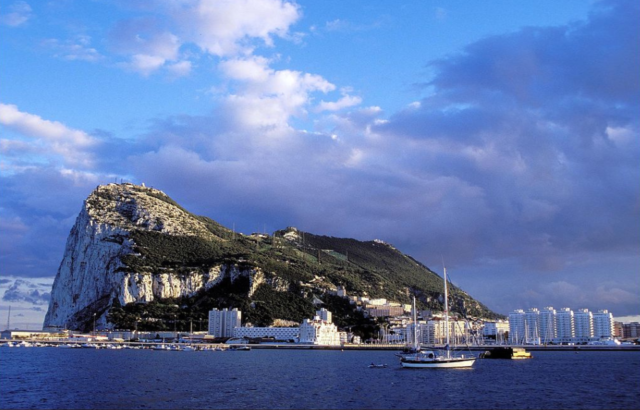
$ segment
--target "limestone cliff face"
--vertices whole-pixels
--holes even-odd
[[[266,281],[263,273],[257,268],[241,268],[234,264],[224,264],[180,273],[169,270],[132,271],[121,260],[122,256],[135,254],[135,245],[130,233],[135,230],[154,231],[169,235],[196,236],[214,241],[223,241],[209,231],[203,223],[173,203],[160,191],[151,188],[129,184],[110,184],[98,187],[87,199],[68,237],[63,258],[54,282],[49,308],[44,321],[44,327],[62,327],[70,329],[86,329],[92,326],[95,317],[97,328],[110,327],[105,316],[116,298],[123,305],[133,302],[149,302],[157,298],[171,298],[190,296],[202,289],[209,289],[227,276],[233,281],[241,276],[249,276],[252,293],[259,284]]]

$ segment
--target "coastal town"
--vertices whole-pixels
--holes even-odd
[[[94,328],[90,333],[48,328],[41,331],[13,329],[6,328],[0,335],[4,346],[24,346],[25,341],[48,341],[88,347],[104,347],[114,343],[172,343],[201,346],[208,345],[222,346],[251,345],[290,347],[311,346],[333,348],[355,347],[370,348],[397,348],[415,343],[428,346],[441,346],[445,344],[445,327],[444,312],[433,312],[429,310],[416,310],[414,322],[412,305],[389,301],[383,298],[371,299],[365,296],[349,296],[343,286],[336,290],[336,295],[347,299],[367,317],[375,319],[379,326],[379,332],[375,337],[365,340],[351,332],[349,328],[339,329],[333,321],[331,312],[324,308],[319,308],[313,318],[304,319],[301,323],[279,320],[273,326],[259,327],[243,322],[241,311],[236,308],[213,309],[209,312],[207,330],[183,332],[171,331],[103,330]],[[514,310],[505,320],[487,320],[462,318],[455,314],[449,318],[449,332],[452,345],[478,347],[496,345],[557,346],[625,346],[640,345],[640,322],[622,323],[614,320],[613,314],[604,309],[594,312],[584,309],[573,310],[569,308],[555,309],[551,307]]]

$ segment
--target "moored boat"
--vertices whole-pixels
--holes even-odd
[[[533,355],[529,352],[527,352],[524,348],[506,347],[496,347],[486,351],[482,354],[482,358],[489,359],[512,359],[516,360],[533,358]]]
[[[444,350],[418,351],[412,354],[402,355],[400,360],[402,367],[407,368],[471,368],[475,362],[476,357],[471,354],[460,354],[452,351],[450,347],[450,331],[449,326],[448,295],[446,268],[444,268],[444,304],[445,326],[446,344]],[[415,340],[414,346],[416,349],[420,347]],[[417,322],[414,320],[414,329]],[[415,319],[415,307],[414,309],[414,317]]]

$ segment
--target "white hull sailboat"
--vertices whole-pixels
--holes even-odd
[[[450,335],[448,305],[448,297],[446,268],[444,268],[444,304],[446,345],[444,350],[418,351],[416,353],[404,355],[400,358],[402,367],[407,368],[468,368],[472,367],[476,359],[472,354],[456,354],[450,350]],[[414,329],[417,324],[414,318]]]

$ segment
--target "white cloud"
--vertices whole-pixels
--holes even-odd
[[[13,27],[19,26],[27,22],[32,16],[32,9],[28,3],[24,1],[18,1],[11,4],[8,8],[10,11],[9,13],[0,15],[0,23],[6,25]]]
[[[41,152],[52,151],[56,154],[63,157],[64,161],[70,164],[77,165],[90,166],[93,160],[89,149],[97,144],[97,140],[86,132],[68,127],[60,122],[46,120],[36,115],[20,111],[15,105],[5,104],[0,103],[0,124],[19,133],[24,136],[32,138],[32,142],[26,141],[20,142],[9,142],[12,140],[3,140],[2,146],[3,154],[19,146],[23,151],[26,147],[24,143],[31,145],[33,150]]]
[[[152,55],[144,54],[136,54],[131,57],[131,62],[123,65],[123,66],[131,70],[139,73],[145,76],[147,76],[163,66],[166,60],[162,57]]]
[[[219,67],[223,75],[231,80],[235,81],[236,91],[224,99],[224,104],[234,119],[237,126],[279,129],[288,129],[288,121],[291,116],[301,115],[306,112],[305,107],[311,103],[311,94],[315,92],[327,93],[335,89],[335,86],[320,76],[291,70],[275,70],[269,67],[269,60],[262,57],[253,56],[227,60],[220,63]]]
[[[291,25],[299,19],[301,15],[296,4],[280,0],[197,0],[195,1],[183,1],[180,8],[174,11],[180,30],[187,40],[196,44],[208,53],[222,57],[252,53],[252,48],[248,41],[253,38],[260,38],[268,47],[273,45],[272,36],[285,37]]]
[[[91,62],[95,62],[102,59],[103,57],[96,49],[90,46],[91,41],[90,37],[82,35],[72,40],[65,41],[61,41],[57,39],[48,39],[43,41],[43,45],[53,50],[55,57],[70,60],[79,60]]]
[[[317,112],[328,111],[336,111],[357,105],[359,105],[362,101],[361,97],[345,95],[339,100],[334,102],[329,102],[321,101],[317,108]]]
[[[168,65],[167,68],[170,72],[179,77],[186,76],[191,72],[192,68],[192,63],[186,60],[185,61],[181,61],[174,63]]]

